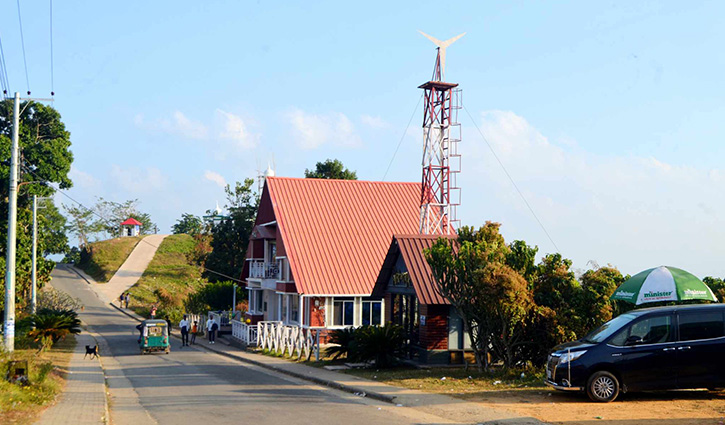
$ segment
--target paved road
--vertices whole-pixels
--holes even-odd
[[[52,285],[81,299],[86,307],[80,316],[98,338],[110,394],[111,419],[114,424],[172,424],[195,423],[220,424],[234,423],[263,424],[315,424],[338,423],[367,425],[376,424],[415,424],[452,423],[450,421],[409,408],[395,406],[321,387],[226,358],[203,350],[185,348],[181,350],[176,339],[169,355],[139,355],[136,343],[135,322],[101,302],[86,282],[69,269],[59,266],[53,273]]]

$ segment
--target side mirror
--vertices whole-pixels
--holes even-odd
[[[626,339],[625,344],[627,346],[637,345],[642,343],[643,341],[642,337],[634,335],[631,335]]]

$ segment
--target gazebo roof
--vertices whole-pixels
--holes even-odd
[[[131,217],[132,218],[129,218],[120,224],[123,225],[135,225],[142,226],[142,223],[138,221]]]

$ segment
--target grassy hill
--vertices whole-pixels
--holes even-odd
[[[141,239],[140,237],[124,237],[91,243],[89,245],[89,253],[82,253],[81,260],[77,266],[95,279],[98,283],[105,283],[109,281],[127,258]]]
[[[193,250],[196,242],[191,236],[185,234],[169,235],[164,239],[156,252],[155,256],[138,282],[130,289],[131,299],[129,307],[144,317],[148,317],[150,309],[154,303],[158,303],[157,318],[168,316],[173,320],[177,320],[182,313],[182,304],[187,295],[207,282],[201,277],[202,270],[199,266],[190,264],[188,257]]]

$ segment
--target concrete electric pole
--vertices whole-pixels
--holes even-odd
[[[20,100],[19,93],[16,92],[14,96],[14,103],[13,108],[14,112],[13,121],[10,174],[8,206],[8,223],[6,257],[5,290],[5,305],[3,329],[4,333],[4,344],[6,352],[14,352],[15,324],[15,278],[16,256],[16,231],[17,209],[18,172],[19,130],[19,108]]]

